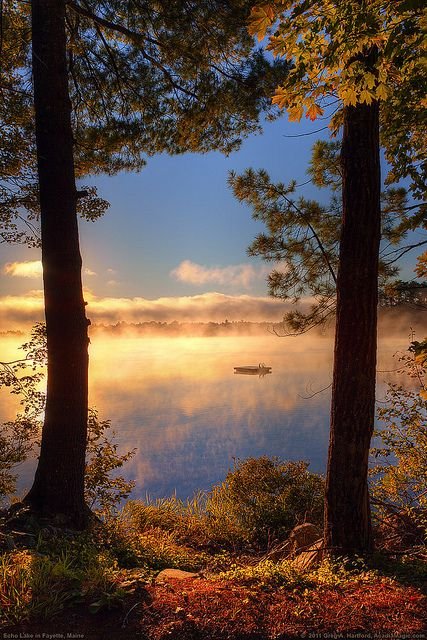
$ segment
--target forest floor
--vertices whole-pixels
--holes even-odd
[[[218,501],[218,515],[214,519],[200,498],[185,504],[172,497],[152,503],[129,501],[120,512],[103,518],[94,517],[86,530],[81,532],[65,528],[65,523],[37,516],[24,505],[17,505],[10,511],[0,512],[0,640],[103,640],[133,638],[144,640],[289,640],[300,638],[427,640],[427,553],[424,538],[404,548],[404,534],[386,548],[384,541],[388,539],[378,526],[374,529],[378,547],[383,549],[369,557],[331,558],[322,549],[321,522],[300,524],[271,536],[271,510],[266,510],[262,521],[255,526],[237,526],[244,520],[230,519],[230,502]]]
[[[289,640],[298,638],[427,639],[427,569],[426,562],[376,559],[376,568],[365,566],[359,559],[352,567],[348,563],[324,561],[313,568],[300,570],[288,558],[272,560],[258,554],[233,555],[223,550],[199,553],[187,545],[178,544],[158,529],[140,534],[145,560],[133,562],[132,569],[119,566],[130,562],[129,550],[113,541],[69,535],[67,540],[47,532],[39,534],[36,544],[25,546],[25,538],[14,549],[1,554],[0,575],[0,639],[101,640],[133,638],[144,640]],[[165,566],[176,567],[165,572]]]
[[[120,607],[91,614],[86,606],[78,605],[62,610],[51,621],[34,621],[5,627],[2,638],[40,638],[62,640],[77,638],[88,640],[118,638],[140,638],[146,640],[227,640],[255,640],[303,638],[391,638],[420,639],[427,638],[427,599],[419,589],[401,585],[395,581],[382,578],[364,585],[347,583],[344,587],[323,587],[306,593],[283,589],[263,589],[244,586],[229,581],[217,582],[199,578],[186,580],[169,580],[163,584],[141,585],[131,594],[124,598]]]

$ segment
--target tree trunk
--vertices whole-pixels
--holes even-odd
[[[337,280],[337,309],[329,452],[326,485],[325,526],[325,544],[334,554],[369,552],[373,545],[367,479],[369,448],[374,426],[375,404],[378,280],[378,263],[381,219],[380,198],[379,119],[378,103],[364,104],[345,108],[341,159],[343,178],[343,224],[340,245],[340,256]]]
[[[87,427],[88,351],[87,322],[82,290],[81,265],[76,208],[77,197],[74,172],[73,139],[66,57],[65,0],[32,0],[33,73],[36,134],[41,215],[42,256],[48,355],[47,393],[40,456],[33,486],[24,501],[38,511],[52,515],[63,515],[68,523],[81,528],[85,525],[87,514],[84,498],[84,474]]]

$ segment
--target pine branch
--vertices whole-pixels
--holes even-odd
[[[147,50],[142,46],[146,41],[157,46],[161,48],[161,44],[158,40],[153,39],[146,35],[142,35],[129,29],[122,25],[110,21],[96,14],[73,1],[68,1],[68,6],[77,13],[92,20],[98,28],[101,26],[114,32],[124,35],[138,45],[141,55],[155,67],[159,69],[173,88],[197,100],[198,98],[197,94],[178,83],[173,77],[172,73],[162,64],[146,51]]]

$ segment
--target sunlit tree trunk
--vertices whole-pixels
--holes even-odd
[[[66,57],[65,0],[32,0],[33,75],[36,134],[41,215],[42,256],[48,353],[47,399],[39,462],[33,485],[25,500],[32,508],[47,514],[65,516],[66,521],[79,528],[85,525],[87,511],[84,501],[84,475],[87,419],[88,359],[87,321],[82,291],[81,266],[76,208],[77,197],[74,172],[72,128]]]
[[[379,115],[378,103],[369,105],[364,104],[344,108],[344,125],[342,145],[343,203],[343,222],[337,283],[337,310],[330,438],[327,475],[325,518],[325,540],[327,547],[339,553],[369,552],[373,547],[367,480],[369,448],[374,424],[376,367],[378,262],[381,218],[380,205]]]

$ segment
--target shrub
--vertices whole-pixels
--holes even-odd
[[[182,501],[175,496],[154,501],[133,501],[127,504],[122,516],[139,532],[152,528],[173,532],[177,541],[191,546],[210,548],[225,546],[236,549],[248,545],[264,548],[272,543],[285,538],[294,526],[306,521],[321,525],[323,510],[323,478],[308,471],[308,465],[303,462],[284,462],[264,456],[236,462],[234,469],[228,473],[224,482],[216,486],[210,492],[196,494],[192,500]]]
[[[207,512],[216,520],[226,519],[229,527],[240,535],[245,541],[258,545],[264,546],[287,537],[293,527],[303,522],[308,521],[320,526],[323,520],[324,482],[322,477],[308,471],[308,464],[304,462],[283,462],[276,458],[263,457],[257,458],[250,458],[244,461],[236,461],[235,468],[227,474],[225,481],[212,490],[207,499]]]

